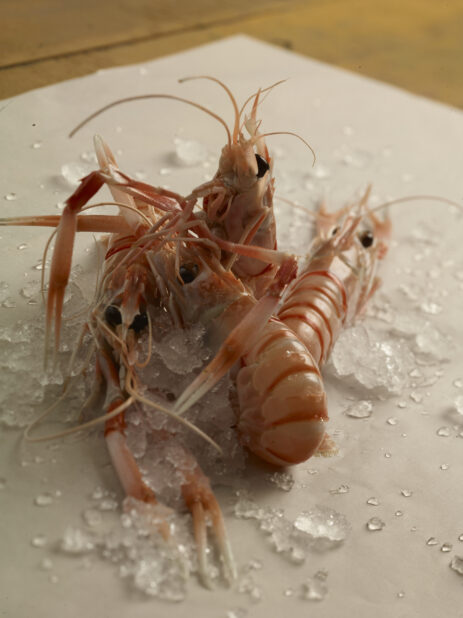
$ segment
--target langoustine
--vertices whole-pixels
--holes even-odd
[[[257,116],[262,97],[282,82],[258,90],[247,98],[240,108],[231,90],[219,79],[209,76],[197,76],[178,80],[182,82],[199,79],[209,80],[218,84],[226,93],[233,106],[233,122],[230,128],[223,118],[198,103],[176,95],[164,94],[149,94],[129,97],[115,101],[94,112],[80,123],[69,135],[72,136],[95,117],[120,104],[149,99],[171,99],[195,107],[218,121],[226,131],[228,141],[221,150],[217,170],[212,178],[196,187],[185,198],[174,192],[135,181],[112,166],[106,168],[106,181],[111,185],[121,183],[125,190],[136,196],[163,195],[177,199],[181,204],[202,199],[203,220],[207,231],[214,236],[214,240],[222,249],[221,263],[249,287],[256,298],[262,296],[275,278],[277,266],[266,259],[262,261],[255,258],[251,248],[277,250],[276,224],[273,203],[274,190],[273,161],[266,144],[265,137],[280,134],[293,136],[301,140],[311,152],[315,163],[315,154],[311,146],[298,134],[287,131],[275,131],[264,133],[260,132],[261,122]],[[250,255],[238,255],[229,243],[239,244],[249,247]],[[252,101],[250,116],[245,112]],[[244,136],[245,129],[250,137]]]

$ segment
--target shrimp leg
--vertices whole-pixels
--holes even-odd
[[[193,525],[198,554],[199,575],[204,585],[209,588],[213,587],[210,580],[206,553],[207,547],[206,516],[209,516],[222,559],[225,578],[230,584],[238,577],[230,543],[228,539],[221,509],[213,493],[208,479],[190,453],[185,449],[181,464],[179,466],[185,480],[181,487],[184,500],[193,517]]]
[[[146,484],[142,478],[141,472],[135,459],[126,443],[124,412],[107,420],[105,424],[105,439],[110,457],[124,490],[127,496],[151,506],[159,505],[154,492]],[[97,356],[97,373],[104,377],[107,387],[107,396],[109,403],[106,407],[107,415],[122,406],[126,399],[120,391],[118,370],[113,360],[106,351],[100,350]],[[162,518],[157,523],[158,530],[167,542],[170,538],[170,528],[167,520]]]

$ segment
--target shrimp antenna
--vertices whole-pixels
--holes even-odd
[[[314,166],[316,161],[316,155],[314,150],[306,140],[296,133],[294,132],[284,131],[281,131],[277,132],[272,132],[263,134],[258,136],[260,138],[258,139],[274,135],[289,135],[293,136],[297,138],[301,141],[308,147],[311,152],[313,156],[313,162],[312,166]]]
[[[447,204],[453,206],[457,208],[461,211],[463,211],[463,205],[459,203],[446,198],[443,198],[439,196],[427,195],[414,195],[416,196],[411,196],[394,199],[386,202],[369,210],[370,213],[373,213],[393,205],[406,202],[415,201],[427,200],[428,201],[435,201]]]
[[[227,132],[227,137],[229,145],[231,144],[231,135],[228,127],[224,120],[219,116],[205,107],[193,101],[173,95],[165,94],[148,94],[129,97],[116,100],[97,110],[88,116],[75,127],[69,134],[69,138],[72,138],[79,130],[96,117],[113,107],[121,104],[140,100],[155,99],[167,99],[182,102],[192,106],[202,111],[220,122]]]
[[[235,98],[231,91],[223,82],[216,78],[209,76],[192,76],[179,79],[179,83],[183,83],[187,81],[195,80],[200,79],[204,79],[212,81],[216,83],[222,87],[225,91],[229,97],[231,101],[234,108],[235,116],[235,120],[233,132],[233,139],[232,143],[236,143],[238,138],[240,119],[240,113],[238,109],[237,103]]]
[[[245,101],[240,110],[240,118],[243,113],[246,107],[251,100],[254,99],[263,93],[267,93],[267,94],[274,88],[288,80],[284,79],[278,81],[271,85],[267,87],[260,89],[248,97]],[[264,99],[261,99],[261,103],[262,103]]]
[[[295,209],[303,212],[307,215],[313,220],[317,219],[317,213],[307,207],[300,204],[296,202],[283,197],[275,193],[274,197],[279,200],[289,205]]]

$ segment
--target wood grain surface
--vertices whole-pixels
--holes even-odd
[[[73,77],[81,76],[103,68],[145,61],[238,33],[243,33],[341,67],[396,85],[413,92],[463,108],[463,0],[312,0],[300,1],[264,0],[221,2],[209,0],[57,0],[0,0],[0,97],[4,98],[35,88]]]

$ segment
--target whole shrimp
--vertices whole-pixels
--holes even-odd
[[[63,299],[70,272],[74,240],[77,231],[109,232],[107,251],[97,296],[89,314],[85,328],[93,335],[95,350],[95,390],[85,408],[103,407],[103,416],[78,426],[79,430],[103,421],[105,427],[105,438],[109,453],[126,494],[140,503],[159,507],[155,494],[143,479],[137,462],[126,444],[124,415],[136,406],[157,410],[184,424],[217,447],[209,437],[162,403],[153,400],[139,376],[140,370],[148,365],[151,353],[152,309],[162,307],[170,316],[173,325],[184,327],[201,321],[207,328],[208,345],[217,350],[213,378],[215,382],[244,355],[249,344],[257,338],[276,309],[282,290],[295,274],[295,260],[282,254],[280,274],[258,302],[233,274],[222,267],[220,260],[221,250],[208,238],[203,239],[192,233],[197,227],[190,209],[171,198],[156,194],[153,187],[140,198],[136,189],[114,181],[105,171],[113,162],[112,154],[102,140],[96,140],[100,170],[87,176],[68,200],[61,216],[43,216],[2,220],[2,225],[43,225],[56,227],[56,240],[51,265],[47,304],[46,329],[47,343],[53,328],[55,356],[59,345]],[[193,525],[198,548],[200,577],[209,586],[206,556],[206,519],[210,518],[223,560],[225,575],[229,580],[234,579],[236,571],[221,512],[208,480],[187,447],[180,444],[177,453],[182,452],[177,465],[183,497],[193,516]],[[85,210],[99,205],[84,206],[107,179],[119,210],[117,215],[82,215]],[[144,333],[148,339],[148,351],[146,359],[141,354],[140,338]],[[158,432],[157,439],[175,439],[175,430]],[[159,529],[166,538],[170,537],[169,525],[161,518]],[[52,437],[64,436],[76,429],[72,428]],[[37,423],[33,422],[26,433],[31,440],[30,433]]]
[[[366,207],[368,192],[358,204],[328,215],[322,207],[317,216],[317,234],[311,245],[306,266],[301,268],[296,279],[291,283],[275,316],[271,318],[257,341],[249,345],[236,376],[236,383],[239,402],[238,431],[246,446],[263,459],[275,465],[283,466],[303,462],[316,452],[329,452],[332,447],[328,439],[324,440],[327,419],[326,397],[320,371],[330,352],[342,327],[352,322],[362,311],[367,301],[381,283],[376,276],[377,261],[385,256],[390,232],[389,220],[381,221]],[[199,398],[212,384],[207,367],[176,403],[175,409],[181,412]]]
[[[282,81],[259,90],[248,98],[240,108],[230,89],[219,79],[208,76],[181,78],[180,82],[198,79],[211,80],[224,89],[233,106],[234,116],[233,127],[231,131],[224,119],[197,103],[174,95],[152,94],[125,98],[109,104],[93,113],[85,119],[70,133],[71,137],[88,122],[105,111],[122,103],[153,98],[157,99],[167,98],[191,105],[206,113],[222,124],[227,134],[227,142],[222,149],[217,170],[212,179],[198,186],[185,198],[164,190],[158,186],[154,188],[156,193],[187,201],[201,199],[206,227],[215,237],[215,242],[226,241],[255,248],[277,250],[276,227],[273,206],[274,183],[273,172],[273,161],[266,146],[265,137],[280,134],[293,135],[302,141],[311,151],[315,160],[315,155],[310,145],[297,134],[287,131],[264,133],[259,132],[261,121],[256,117],[262,94],[270,91]],[[260,298],[274,279],[278,265],[261,261],[254,254],[242,255],[229,251],[222,245],[222,264],[240,278],[249,288],[256,298]],[[124,175],[124,181],[131,190],[150,193],[149,186],[130,179]],[[113,182],[121,182],[121,174],[115,174],[112,168]],[[253,101],[250,117],[245,114],[247,105]],[[244,127],[249,135],[247,139],[243,133]]]

